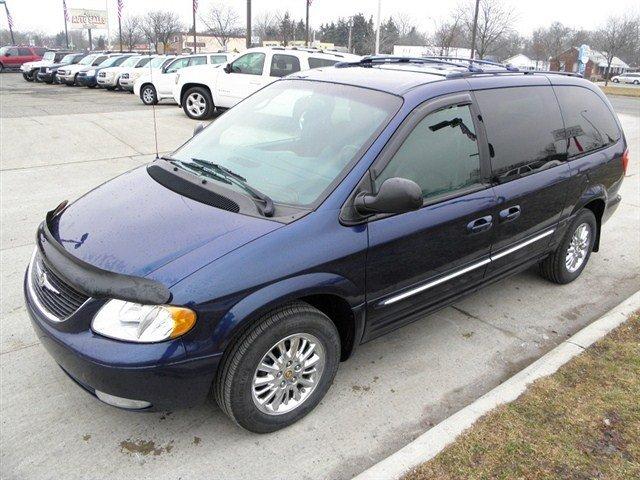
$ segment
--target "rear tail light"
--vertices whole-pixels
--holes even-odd
[[[629,149],[627,148],[624,153],[622,157],[622,164],[624,175],[626,175],[629,162]]]

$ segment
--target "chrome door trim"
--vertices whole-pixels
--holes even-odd
[[[397,295],[391,297],[379,303],[382,306],[387,306],[431,288],[481,267],[506,256],[546,237],[547,237],[555,232],[555,227],[531,238],[494,255],[491,255],[487,258],[442,277],[419,286]]]

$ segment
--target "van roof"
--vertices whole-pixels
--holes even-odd
[[[380,90],[397,95],[401,95],[414,88],[426,84],[454,79],[465,79],[493,77],[498,84],[514,86],[531,83],[523,78],[535,76],[562,77],[577,77],[583,81],[579,75],[562,72],[530,71],[521,71],[514,67],[494,62],[450,57],[421,57],[369,56],[355,62],[343,62],[331,67],[326,67],[299,72],[288,77],[293,78],[341,83]]]

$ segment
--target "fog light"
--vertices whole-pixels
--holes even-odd
[[[95,393],[98,398],[105,403],[119,408],[130,409],[143,409],[151,406],[151,403],[146,401],[129,399],[115,396],[96,390],[95,389]]]

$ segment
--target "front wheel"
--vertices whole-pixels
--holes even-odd
[[[140,93],[140,97],[142,101],[145,105],[154,105],[158,103],[157,93],[155,87],[150,84],[146,84],[141,88]]]
[[[592,252],[597,230],[597,221],[592,211],[584,209],[580,212],[569,226],[561,243],[552,254],[540,263],[540,272],[543,277],[557,284],[567,284],[576,279],[584,270]]]
[[[186,92],[183,98],[183,109],[186,115],[190,118],[198,120],[202,120],[211,118],[214,112],[214,106],[212,98],[208,90],[201,87],[193,87]]]
[[[238,340],[225,355],[219,369],[214,391],[217,402],[223,411],[241,427],[256,433],[266,433],[278,430],[296,422],[316,407],[331,386],[338,367],[340,356],[340,337],[333,322],[321,312],[310,305],[302,302],[295,302],[279,308],[264,316]]]
[[[31,82],[34,80],[33,75],[28,72],[23,72],[23,76],[24,80],[29,81],[27,82]]]
[[[634,80],[633,83],[635,85],[640,85],[640,81],[638,80]]]
[[[619,81],[620,80],[616,79],[611,80],[614,82],[612,83],[619,83]]]

